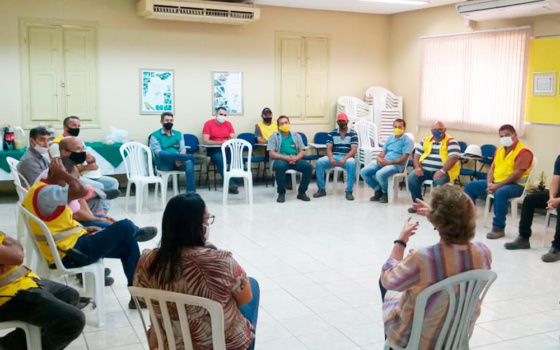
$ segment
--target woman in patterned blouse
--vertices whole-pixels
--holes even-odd
[[[428,287],[448,277],[470,270],[491,268],[491,253],[488,247],[482,243],[471,242],[475,234],[475,216],[476,210],[472,202],[459,187],[443,186],[433,190],[431,207],[420,200],[413,206],[419,215],[425,215],[439,233],[440,240],[436,245],[414,250],[403,260],[406,244],[418,227],[418,222],[413,223],[408,219],[398,240],[396,240],[391,255],[382,268],[380,285],[383,302],[383,316],[386,337],[392,342],[402,347],[406,347],[409,340],[414,314],[415,302],[418,294]],[[448,308],[448,295],[440,292],[429,299],[426,309],[419,349],[433,349]],[[479,303],[471,326],[473,326],[480,313]]]
[[[210,299],[221,304],[224,312],[226,345],[228,350],[238,350],[253,349],[258,312],[259,288],[257,281],[252,278],[248,278],[245,272],[228,251],[218,250],[205,245],[208,238],[209,226],[214,220],[214,216],[210,215],[204,202],[198,194],[180,194],[169,201],[164,212],[162,222],[162,237],[159,249],[144,251],[138,263],[134,281],[134,286],[177,292]],[[193,348],[199,350],[212,350],[212,345],[210,316],[205,309],[198,307],[188,307],[187,312],[192,340]],[[182,339],[177,313],[171,312],[171,317],[178,319],[173,324],[176,339],[181,339],[176,343],[182,347]],[[158,346],[155,332],[149,331],[149,342],[154,348]]]

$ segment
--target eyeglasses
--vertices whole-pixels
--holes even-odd
[[[215,220],[215,215],[210,214],[210,215],[203,217],[208,220],[208,225],[214,224],[213,223]]]

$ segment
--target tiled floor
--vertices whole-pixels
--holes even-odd
[[[261,288],[261,304],[257,333],[257,349],[295,350],[300,349],[382,349],[384,340],[381,316],[381,303],[377,283],[381,266],[388,256],[404,220],[409,216],[406,212],[409,197],[403,192],[393,205],[383,205],[369,201],[370,191],[360,186],[355,192],[356,200],[352,202],[345,201],[341,185],[336,193],[330,192],[328,196],[305,203],[296,199],[294,194],[288,193],[286,204],[275,203],[275,188],[258,186],[254,190],[254,205],[244,204],[243,195],[231,196],[228,206],[222,206],[221,191],[199,190],[211,213],[216,215],[216,221],[211,227],[210,240],[221,249],[230,250],[248,273],[259,281]],[[487,241],[480,219],[476,237],[490,246],[493,253],[493,268],[498,274],[498,279],[488,293],[470,345],[479,350],[559,349],[560,323],[560,262],[546,265],[539,258],[547,249],[541,247],[544,217],[537,217],[534,227],[533,249],[519,252],[506,251],[502,246],[506,239]],[[71,345],[70,349],[103,349],[136,350],[147,349],[138,312],[126,309],[129,297],[123,272],[118,260],[106,259],[105,264],[113,270],[115,285],[106,288],[107,322],[103,329],[95,328],[95,312],[87,313],[88,323],[83,335]],[[133,212],[134,201],[130,200],[131,212],[124,211],[125,199],[120,198],[113,203],[110,215],[116,218],[130,218],[139,225],[161,225],[162,205],[151,197],[150,204],[140,215]],[[423,217],[413,217],[421,222],[419,232],[411,239],[410,248],[436,243],[439,235]],[[0,229],[15,234],[13,200],[3,199],[0,205],[0,214],[4,219]],[[511,240],[516,234],[514,224],[508,220],[507,237]],[[159,236],[153,241],[141,244],[141,248],[153,248],[159,240]],[[482,203],[478,203],[479,216],[482,217]],[[553,234],[550,229],[547,241],[548,247]],[[308,195],[315,191],[316,186],[312,184]]]

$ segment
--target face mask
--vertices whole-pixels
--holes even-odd
[[[86,153],[84,152],[72,152],[69,158],[70,159],[76,164],[81,164],[85,162],[86,158]]]
[[[226,120],[226,116],[222,115],[217,115],[217,121],[221,124],[225,122]]]
[[[270,124],[272,120],[272,117],[263,117],[263,121],[267,124]]]
[[[339,128],[339,129],[344,130],[347,128],[347,123],[345,122],[339,122],[337,123]]]
[[[40,154],[42,155],[47,154],[48,150],[48,148],[39,146],[40,145],[36,145],[33,147],[35,151],[36,151]]]
[[[500,140],[501,144],[506,147],[508,147],[512,146],[514,142],[511,136],[506,136],[508,137],[501,137]]]
[[[76,137],[78,136],[80,132],[80,128],[69,128],[68,130],[68,134],[70,134],[72,136]]]
[[[435,139],[442,139],[444,137],[445,133],[441,131],[432,131],[432,135],[433,135]]]
[[[290,130],[290,126],[289,124],[285,124],[281,126],[280,125],[279,130],[285,133],[286,133]]]
[[[166,130],[168,131],[172,129],[173,125],[173,123],[169,122],[168,123],[164,123],[163,126],[165,129]]]
[[[396,136],[399,136],[403,134],[404,132],[404,130],[399,128],[394,128],[393,131]]]
[[[204,242],[207,242],[209,238],[210,230],[210,226],[208,225],[204,225],[203,223],[203,238]]]

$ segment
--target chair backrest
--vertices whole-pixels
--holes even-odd
[[[497,277],[495,272],[488,270],[472,270],[449,277],[423,290],[417,297],[415,306],[413,323],[410,337],[407,348],[413,349],[417,349],[420,341],[424,320],[424,316],[426,309],[428,300],[437,293],[447,293],[449,302],[446,316],[443,324],[435,344],[435,349],[469,349],[468,344],[472,329],[471,328],[473,317],[476,309],[477,303],[482,302],[489,288]]]
[[[15,182],[16,191],[18,195],[18,201],[19,203],[23,203],[23,201],[27,195],[28,191],[27,189],[16,183]]]
[[[365,102],[371,107],[373,116],[373,121],[377,127],[378,133],[379,143],[384,144],[389,136],[392,134],[393,124],[396,119],[402,119],[403,114],[402,109],[402,97],[397,96],[387,89],[382,87],[375,86],[367,89],[366,91]]]
[[[464,153],[467,147],[467,143],[463,141],[458,141],[460,148],[461,153]]]
[[[45,223],[28,210],[20,203],[16,203],[20,216],[25,225],[26,233],[27,231],[29,237],[31,237],[36,251],[45,267],[48,265],[47,261],[40,247],[37,237],[44,237],[50,250],[56,266],[57,270],[68,273],[68,270],[64,266],[58,253],[58,249],[51,233],[49,229]]]
[[[308,141],[307,137],[304,133],[300,132],[297,132],[297,134],[299,134],[301,136],[303,144],[307,147],[308,143]]]
[[[537,157],[533,156],[533,158],[527,179],[525,180],[527,180],[524,186],[524,190],[521,196],[522,199],[526,194],[527,190],[530,188],[532,179],[535,172],[534,171],[536,168],[538,162]]]
[[[481,155],[484,157],[493,158],[497,147],[491,144],[486,144],[481,146]],[[482,159],[481,162],[485,164],[491,164],[492,162],[492,160]]]
[[[231,139],[224,142],[221,147],[222,155],[224,162],[224,167],[225,171],[229,171],[236,170],[244,170],[251,171],[251,165],[252,145],[248,142],[244,140],[240,139]],[[229,170],[228,169],[227,164],[226,149],[229,149],[231,156],[230,166]],[[247,156],[244,156],[244,151],[247,147]],[[247,160],[245,165],[244,158]]]
[[[120,150],[121,155],[124,161],[127,174],[127,179],[130,180],[134,177],[154,176],[152,164],[152,152],[150,148],[138,142],[128,142],[121,145]]]
[[[188,152],[195,152],[198,150],[199,146],[199,141],[196,135],[190,134],[183,134],[184,142]]]
[[[370,121],[364,120],[360,120],[354,124],[354,130],[357,134],[358,138],[358,148],[379,147],[377,140],[377,129],[374,123]]]
[[[350,127],[359,120],[365,119],[374,122],[373,115],[373,110],[370,106],[360,99],[356,97],[350,96],[342,96],[337,99],[337,114],[341,113],[345,113],[349,119],[348,123]]]
[[[242,133],[238,135],[237,138],[240,139],[244,140],[248,142],[254,147],[255,143],[255,138],[254,134],[250,133]]]
[[[25,187],[30,187],[30,185],[27,180],[17,169],[18,163],[19,165],[19,160],[15,159],[11,157],[6,157],[6,160],[8,164],[12,174],[14,180],[14,184],[19,185]]]
[[[128,287],[129,291],[137,304],[139,298],[143,299],[148,307],[152,328],[156,335],[160,350],[164,348],[164,344],[168,344],[167,349],[176,350],[178,345],[170,315],[170,309],[168,304],[172,304],[173,314],[178,314],[178,320],[172,320],[180,322],[180,328],[184,349],[189,350],[193,349],[188,317],[186,310],[187,306],[194,306],[201,307],[207,310],[210,315],[212,334],[213,349],[218,350],[226,350],[226,346],[224,328],[224,318],[223,309],[220,304],[212,300],[180,293],[136,287]],[[138,307],[143,326],[147,334],[147,329],[141,309]],[[161,321],[158,317],[155,311],[154,302],[158,304],[161,316]]]
[[[314,143],[319,144],[326,144],[327,142],[328,137],[328,133],[326,132],[317,132],[314,136]]]

